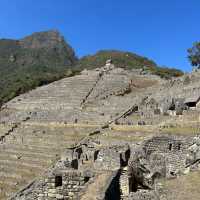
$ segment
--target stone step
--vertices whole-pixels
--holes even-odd
[[[3,180],[5,181],[3,182],[7,182],[8,179],[8,183],[10,179],[15,180],[15,182],[20,182],[24,181],[28,178],[29,180],[30,176],[32,178],[35,176],[32,174],[22,174],[22,172],[16,173],[5,171],[0,171],[0,180],[4,181]]]
[[[18,136],[20,137],[33,139],[37,138],[35,139],[43,139],[47,140],[45,139],[58,140],[65,140],[72,139],[76,137],[81,137],[81,135],[79,134],[72,133],[70,134],[69,132],[69,134],[65,132],[65,134],[63,129],[63,132],[56,133],[52,131],[47,130],[43,130],[46,132],[42,133],[42,131],[39,133],[34,133],[33,131],[31,132],[30,130],[28,131],[21,129],[23,130],[19,129],[15,131],[10,135],[6,137],[9,138],[17,138]]]
[[[48,165],[49,167],[50,163],[43,163],[27,161],[26,162],[21,160],[0,160],[0,166],[7,164],[5,165],[7,165],[11,164],[17,166],[15,167],[20,167],[22,166],[32,168],[36,168],[42,170],[44,170]]]
[[[42,157],[36,155],[34,156],[30,156],[30,155],[28,156],[23,154],[15,153],[17,154],[12,154],[4,152],[2,153],[0,153],[0,160],[15,160],[13,161],[19,160],[25,162],[23,161],[29,162],[29,161],[33,162],[46,163],[50,163],[54,160],[56,159],[50,158],[51,159]]]
[[[21,150],[26,151],[30,151],[42,153],[46,153],[54,155],[56,155],[61,151],[62,151],[63,148],[59,147],[54,147],[47,145],[38,145],[38,142],[35,146],[35,144],[27,144],[29,145],[22,144],[20,145],[16,143],[6,143],[6,145],[3,145],[1,149],[2,151],[6,149],[13,149],[17,151],[19,150],[19,151]],[[67,146],[63,147],[66,148],[66,147]]]
[[[32,173],[39,174],[43,172],[43,171],[47,169],[45,167],[29,165],[25,165],[18,163],[16,164],[15,162],[13,165],[13,162],[0,162],[0,164],[1,168],[0,168],[3,172],[4,169],[4,171],[6,170],[12,172],[12,171],[17,173],[18,172],[24,172],[26,174]]]
[[[29,176],[39,174],[41,173],[40,169],[31,167],[28,167],[24,166],[26,167],[21,166],[20,168],[16,168],[16,166],[9,164],[11,165],[7,164],[9,165],[4,164],[6,165],[1,165],[0,170],[0,172],[2,172],[6,173],[10,175],[11,174],[23,174],[25,176]]]
[[[46,152],[46,153],[42,151],[40,152],[36,152],[32,150],[26,149],[27,150],[22,149],[18,149],[8,148],[9,149],[4,149],[4,154],[22,155],[24,156],[31,157],[40,157],[46,159],[51,159],[55,158],[55,154],[50,154],[52,153]]]
[[[5,197],[5,199],[7,199],[6,197],[8,197],[15,193],[24,187],[29,183],[29,180],[20,179],[10,178],[8,177],[4,179],[3,178],[2,180],[0,176],[0,190],[1,190],[0,195],[0,199],[3,199],[1,198],[2,192]]]
[[[44,141],[46,142],[44,143],[48,143],[52,144],[52,142],[55,143],[63,143],[63,144],[68,142],[73,141],[74,138],[73,137],[55,136],[51,136],[47,137],[47,136],[40,137],[32,135],[31,136],[21,135],[14,135],[16,136],[11,135],[9,137],[8,135],[5,139],[6,143],[8,141],[16,142],[14,141],[23,143],[36,142],[40,143]]]
[[[23,184],[27,184],[30,180],[34,179],[37,175],[39,175],[39,173],[37,174],[38,173],[32,173],[26,174],[28,173],[23,173],[23,171],[16,173],[10,172],[6,172],[2,171],[1,173],[0,171],[0,183],[5,183],[13,186],[16,185]]]
[[[48,98],[50,97],[46,97],[43,99],[40,97],[36,98],[36,97],[31,98],[30,101],[26,99],[27,100],[24,100],[19,103],[15,103],[13,104],[18,105],[29,104],[27,103],[34,105],[34,104],[38,105],[36,104],[41,104],[45,102],[46,104],[46,102],[50,104],[52,103],[64,105],[67,105],[72,102],[79,102],[81,98],[82,99],[87,93],[88,92],[80,92],[78,93],[77,93],[76,97],[74,96],[70,97],[69,95],[63,96],[62,98],[54,97]]]
[[[9,197],[20,189],[21,187],[20,185],[14,186],[12,186],[8,184],[4,183],[0,183],[0,200],[7,200],[8,198]]]
[[[34,146],[43,147],[47,149],[51,148],[54,149],[59,149],[61,150],[69,146],[69,145],[74,143],[75,141],[76,140],[72,141],[71,140],[64,142],[66,141],[62,141],[58,143],[58,141],[38,141],[40,140],[34,141],[30,140],[24,141],[23,139],[20,139],[16,140],[6,140],[7,145],[8,144],[12,144],[15,143],[13,144],[24,145],[29,145]]]
[[[73,96],[73,94],[78,94],[78,96],[74,96],[74,98],[77,98],[81,96],[81,95],[86,93],[90,91],[90,90],[93,86],[93,84],[90,84],[86,85],[77,85],[78,89],[77,90],[72,90],[71,88],[64,88],[64,90],[61,89],[63,88],[58,88],[57,93],[53,93],[53,91],[50,92],[52,93],[46,94],[39,92],[37,95],[36,93],[27,95],[26,99],[25,97],[24,99],[22,96],[21,101],[13,101],[13,103],[15,103],[19,104],[25,102],[27,102],[29,98],[33,100],[34,99],[38,100],[38,102],[41,98],[41,100],[52,99],[57,98],[57,99],[61,98],[66,99],[67,97],[67,99]],[[73,89],[76,87],[77,86],[73,86]]]
[[[24,184],[28,184],[27,180],[23,180],[23,181],[16,179],[12,177],[8,177],[4,178],[5,177],[0,177],[0,185],[6,184],[7,186],[11,187],[15,187],[20,184],[23,183]]]

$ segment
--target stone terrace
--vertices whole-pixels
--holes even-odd
[[[116,107],[112,105],[116,101],[116,97],[112,96],[115,84],[117,91],[122,89],[128,85],[130,80],[127,75],[122,75],[122,71],[116,72],[111,76],[112,70],[96,71],[95,70],[88,73],[69,78],[64,79],[42,87],[38,88],[16,98],[5,104],[0,113],[0,134],[1,138],[0,151],[0,199],[5,199],[15,192],[22,188],[45,171],[50,166],[57,160],[61,152],[67,147],[79,141],[86,135],[92,132],[102,124],[106,123],[113,117],[109,116],[116,110],[116,113],[120,114],[126,111],[127,108],[133,104],[131,103],[124,106],[117,107],[117,103],[121,103],[121,99],[115,103]],[[110,95],[107,99],[103,99],[104,103],[99,107],[99,111],[89,104],[90,99],[98,93],[100,94],[101,89],[104,79],[108,80],[104,86],[107,87],[107,91]],[[115,76],[123,79],[123,82],[116,82]],[[110,98],[112,100],[106,101]]]
[[[154,97],[161,104],[164,98],[171,98],[176,95],[182,96],[186,93],[175,93],[181,87],[193,94],[193,87],[198,88],[194,91],[199,91],[198,86],[199,81],[195,77],[195,83],[183,87],[183,80],[173,82],[162,80],[156,76],[146,75],[137,75],[132,71],[126,71],[122,69],[111,68],[109,69],[102,68],[85,72],[80,75],[60,80],[46,86],[41,87],[19,96],[4,105],[0,113],[0,191],[0,199],[6,199],[12,194],[23,187],[41,174],[57,160],[61,152],[67,147],[79,142],[87,135],[102,128],[102,126],[115,121],[121,117],[125,121],[132,115],[126,117],[127,111],[132,111],[135,105],[139,105],[145,97]],[[118,143],[124,140],[130,144],[134,141],[139,142],[158,128],[146,132],[141,130],[141,134],[136,131],[117,131],[111,127],[111,129],[102,131],[106,134],[100,136],[100,140],[110,143],[114,142]],[[166,117],[160,115],[156,121],[157,125],[166,120]],[[133,117],[132,120],[140,120]],[[170,88],[173,92],[168,92]],[[150,117],[153,120],[155,116]]]

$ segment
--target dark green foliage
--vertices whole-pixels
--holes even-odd
[[[86,56],[79,60],[79,62],[77,66],[76,67],[80,69],[85,69],[83,68],[92,69],[98,67],[104,66],[106,61],[107,60],[111,58],[116,67],[121,67],[127,69],[143,69],[150,72],[150,73],[158,75],[162,77],[162,78],[166,78],[177,77],[183,75],[183,72],[179,70],[171,68],[162,67],[158,67],[155,62],[145,57],[139,56],[135,54],[129,52],[125,52],[113,50],[109,51],[110,50],[103,50],[105,51],[100,51],[98,52],[94,55],[90,56]]]
[[[74,65],[77,60],[72,49],[57,32],[40,32],[42,33],[37,33],[24,39],[19,41],[13,40],[0,40],[0,105],[18,95],[36,87],[42,85],[47,84],[51,82],[62,78],[67,76],[71,76],[74,72],[71,71],[72,66]],[[46,39],[50,37],[50,42]]]
[[[111,58],[116,67],[122,67],[128,69],[135,68],[148,67],[152,67],[157,65],[152,61],[144,57],[139,56],[135,54],[129,52],[125,52],[113,50],[109,51],[110,50],[103,50],[105,51],[100,51],[93,55],[86,56],[79,60],[78,67],[82,69],[84,68],[91,69],[104,66],[106,61],[107,60]]]
[[[153,74],[160,76],[162,78],[169,79],[173,77],[178,77],[183,75],[183,72],[180,70],[174,68],[162,67],[152,67],[151,69],[150,67],[150,72]]]
[[[197,66],[195,67],[200,68],[200,42],[195,42],[197,43],[194,43],[192,48],[188,49],[188,55],[189,53],[188,57],[190,62],[191,62],[192,66]]]
[[[44,32],[36,33],[21,40],[0,40],[0,105],[6,102],[16,96],[36,87],[61,79],[61,78],[75,75],[85,68],[92,69],[104,66],[107,60],[111,58],[116,67],[122,67],[126,69],[137,69],[141,68],[154,74],[156,74],[164,78],[168,78],[182,75],[181,71],[175,69],[163,68],[157,67],[156,63],[148,59],[129,52],[115,51],[100,51],[96,54],[92,56],[86,56],[78,61],[72,48],[65,42],[63,37],[56,31],[48,31]]]

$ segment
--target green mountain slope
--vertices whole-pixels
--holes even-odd
[[[5,102],[19,94],[27,91],[38,86],[57,80],[63,77],[72,74],[70,70],[77,60],[77,59],[73,50],[64,40],[64,38],[56,31],[49,31],[43,32],[36,33],[21,40],[10,40],[4,39],[0,40],[0,104]]]
[[[153,61],[148,59],[148,58],[140,56],[130,52],[126,52],[113,50],[105,50],[97,52],[95,55],[92,55],[86,56],[80,59],[78,65],[77,64],[77,69],[85,69],[83,68],[91,69],[102,66],[105,64],[106,60],[111,58],[116,67],[121,67],[127,69],[138,69],[142,68],[145,70],[157,75],[161,76],[162,78],[166,78],[177,77],[183,75],[183,72],[179,70],[171,68],[162,67],[158,67],[156,63]]]

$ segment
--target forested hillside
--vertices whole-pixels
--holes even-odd
[[[48,31],[44,32],[36,33],[21,40],[12,40],[4,39],[0,40],[0,103],[4,103],[18,94],[23,93],[31,89],[36,87],[59,79],[65,76],[71,75],[71,66],[73,66],[77,60],[77,59],[73,50],[64,40],[64,38],[56,31]]]

